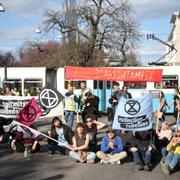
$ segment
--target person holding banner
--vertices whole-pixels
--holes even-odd
[[[111,118],[111,123],[113,121],[117,105],[119,100],[122,96],[122,93],[120,89],[119,82],[114,82],[113,87],[114,90],[112,94],[111,95],[111,96],[109,100],[110,105],[111,103],[112,113],[113,114]]]
[[[167,149],[168,153],[165,160],[165,163],[161,162],[161,166],[162,170],[166,175],[170,175],[175,169],[175,168],[180,162],[180,130],[177,130],[175,133],[174,137],[171,140],[166,149]]]
[[[71,148],[72,140],[73,133],[69,127],[63,124],[59,117],[54,117],[51,124],[51,128],[48,132],[48,135],[52,138],[60,142],[58,143],[50,139],[48,139],[48,148],[50,153],[53,154],[57,151],[64,155],[67,154],[68,150]]]
[[[64,104],[65,102],[65,108],[64,106],[65,114],[65,119],[68,126],[72,131],[74,120],[74,116],[76,109],[76,103],[78,103],[78,99],[76,95],[74,93],[74,87],[70,86],[68,87],[68,91],[65,95]]]
[[[83,123],[78,123],[76,126],[76,130],[75,134],[72,139],[73,143],[72,148],[71,146],[72,151],[70,151],[69,155],[74,159],[75,159],[79,162],[86,163],[84,162],[90,163],[94,163],[95,159],[96,156],[94,152],[88,151],[89,144],[90,140],[90,137],[88,133],[86,133]]]
[[[121,164],[121,160],[122,160],[127,157],[127,153],[124,151],[123,150],[123,146],[121,140],[122,139],[118,136],[116,136],[116,131],[111,128],[110,128],[106,131],[106,135],[107,136],[103,137],[101,145],[101,151],[98,151],[96,155],[101,160],[100,163],[105,164],[117,164],[117,165]]]
[[[11,148],[16,152],[24,152],[26,146],[28,146],[29,147],[32,154],[40,151],[39,137],[38,136],[34,138],[32,138],[29,134],[28,136],[29,132],[28,130],[28,133],[26,133],[27,129],[23,129],[25,130],[23,134],[23,131],[17,131],[10,133],[13,134],[14,134],[12,138],[11,144]],[[33,129],[37,130],[37,129],[32,123],[29,127]]]

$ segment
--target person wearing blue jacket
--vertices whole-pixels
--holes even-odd
[[[103,137],[101,145],[101,151],[98,151],[96,155],[101,160],[100,163],[105,164],[121,164],[121,160],[127,157],[127,153],[124,151],[123,150],[123,146],[121,140],[122,139],[118,136],[116,136],[115,130],[111,129],[109,129],[106,131],[106,135],[107,136]]]

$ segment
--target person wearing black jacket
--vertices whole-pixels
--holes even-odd
[[[153,131],[149,130],[151,131],[146,131],[136,132],[133,140],[132,143],[131,151],[133,154],[134,159],[135,163],[139,165],[139,170],[144,170],[151,171],[151,163],[152,151],[154,147],[154,142],[155,138],[153,134]]]
[[[69,127],[63,124],[59,117],[54,117],[51,124],[51,128],[48,132],[48,135],[52,138],[60,142],[58,143],[50,139],[48,139],[48,149],[50,150],[51,154],[53,154],[57,151],[64,155],[71,149],[72,139],[73,133]]]
[[[126,99],[132,99],[132,97],[131,93],[128,92],[128,87],[127,86],[123,86],[122,91],[122,96]]]
[[[108,108],[108,121],[111,121],[112,124],[114,117],[117,105],[119,100],[122,96],[122,90],[121,92],[119,84],[118,82],[114,82],[113,87],[114,91],[112,93],[110,98],[109,99],[109,103],[111,104],[111,108]]]
[[[99,105],[99,97],[98,97],[94,95],[90,92],[87,92],[85,95],[86,98],[85,103],[83,106],[82,116],[83,122],[84,124],[88,116],[94,116],[96,120],[98,119],[99,107],[98,109]]]

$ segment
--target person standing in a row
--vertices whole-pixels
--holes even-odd
[[[86,99],[85,95],[87,92],[91,92],[91,89],[87,88],[86,86],[86,82],[84,81],[82,81],[80,85],[81,87],[79,95],[79,106],[82,111],[83,106],[85,103],[85,99]]]
[[[127,86],[123,86],[122,91],[122,96],[126,99],[132,99],[132,97],[131,93],[128,92],[128,87]]]
[[[99,105],[99,97],[94,95],[90,92],[87,92],[85,95],[86,99],[84,105],[83,104],[82,119],[84,124],[88,116],[94,116],[96,120],[98,119],[99,107],[98,109]]]
[[[70,86],[68,87],[68,91],[65,95],[65,101],[64,99],[65,105],[65,119],[68,126],[72,131],[73,126],[74,118],[74,117],[76,109],[76,103],[78,103],[78,99],[76,95],[74,93],[74,87]]]
[[[180,98],[179,89],[175,89],[174,92],[175,95],[174,95],[173,99],[169,105],[168,107],[169,109],[172,105],[173,103],[174,105],[174,113],[173,114],[176,120],[177,120],[178,116],[178,107],[180,103]]]
[[[111,122],[112,124],[113,121],[116,109],[119,99],[122,97],[122,93],[120,89],[119,83],[118,82],[114,82],[113,87],[114,91],[113,91],[109,100],[110,105],[111,103],[112,114],[111,112],[111,117],[109,119]]]

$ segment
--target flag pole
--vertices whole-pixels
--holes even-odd
[[[55,139],[49,136],[34,129],[21,123],[17,121],[16,122],[17,124],[26,128],[32,131],[39,132],[37,133],[47,138],[52,140],[53,141],[57,143],[58,143],[60,142]],[[69,149],[67,146],[63,146],[65,147]]]
[[[156,127],[156,131],[158,131],[159,127],[159,120],[161,116],[162,118],[162,111],[161,113],[158,109],[157,114],[157,120]]]
[[[80,119],[78,109],[76,111],[77,119],[77,123],[80,123]]]
[[[178,111],[177,119],[176,122],[177,120],[176,125],[176,130],[178,130],[178,123],[180,115],[179,108]]]
[[[65,103],[63,99],[62,104],[62,120],[63,124],[67,125],[66,120],[65,122],[64,111],[64,103]]]

